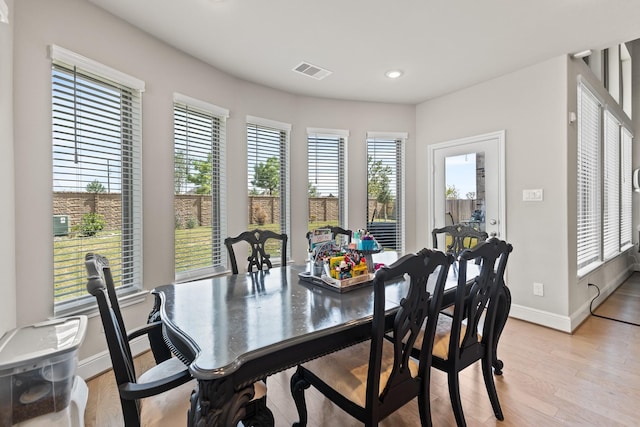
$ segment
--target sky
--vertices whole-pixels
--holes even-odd
[[[467,192],[476,192],[476,168],[475,153],[449,157],[446,158],[446,183],[447,187],[454,185],[458,189],[460,198],[465,200]]]

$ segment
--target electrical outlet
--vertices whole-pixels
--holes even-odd
[[[544,286],[542,283],[538,283],[534,282],[533,285],[533,294],[537,296],[544,296]]]

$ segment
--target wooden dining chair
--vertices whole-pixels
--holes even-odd
[[[338,406],[367,426],[374,425],[413,399],[417,398],[422,425],[431,425],[429,402],[430,362],[432,351],[432,340],[437,320],[437,314],[441,303],[448,270],[453,258],[450,254],[424,249],[418,253],[405,255],[389,266],[380,268],[373,279],[374,305],[371,339],[339,351],[318,358],[299,366],[291,379],[291,390],[300,418],[293,426],[306,426],[308,418],[304,390],[312,385]],[[408,281],[407,294],[401,296],[399,308],[392,318],[387,319],[385,288],[385,283],[405,275]],[[413,344],[419,335],[425,319],[428,325],[416,363],[411,357]],[[432,295],[426,290],[430,276],[435,272],[435,282]],[[389,328],[391,333],[385,335]]]
[[[513,249],[512,245],[495,237],[480,243],[472,249],[467,249],[462,252],[458,260],[458,284],[456,290],[453,317],[441,313],[438,317],[437,326],[433,346],[432,366],[447,373],[450,398],[457,425],[466,426],[460,395],[459,372],[478,361],[481,363],[484,381],[495,416],[499,421],[504,419],[497,393],[493,376],[492,366],[494,359],[496,324],[500,287],[504,286],[504,274],[508,258]],[[472,286],[468,287],[467,263],[480,260],[480,272],[473,280]],[[413,349],[413,356],[419,358],[421,349],[419,339]]]
[[[162,324],[160,320],[127,332],[122,317],[108,260],[101,255],[88,253],[85,258],[85,264],[88,274],[87,291],[96,298],[103,326],[118,390],[125,426],[130,427],[146,426],[150,427],[175,426],[187,425],[188,415],[191,405],[190,399],[193,391],[197,386],[196,380],[192,378],[187,366],[176,357],[170,357],[152,367],[137,378],[129,342],[131,339],[161,330]],[[266,386],[261,381],[254,385],[253,401],[257,402],[261,399],[266,399]],[[250,405],[246,419],[242,421],[245,426],[260,425],[254,421],[257,411]]]
[[[287,234],[282,234],[267,230],[254,229],[254,230],[243,232],[235,237],[227,237],[224,242],[227,248],[230,260],[231,268],[233,274],[238,274],[238,268],[234,249],[234,245],[239,242],[246,242],[250,248],[250,254],[247,258],[248,263],[247,268],[247,272],[252,272],[254,267],[258,270],[262,270],[266,267],[268,269],[272,268],[271,256],[267,251],[268,240],[275,240],[281,242],[280,248],[281,266],[286,266],[287,262],[287,246],[288,238]]]
[[[489,237],[486,232],[477,230],[470,226],[462,224],[454,224],[439,228],[433,229],[432,234],[433,248],[438,248],[438,235],[443,234],[450,236],[451,242],[445,245],[445,252],[451,252],[456,258],[466,249],[472,248],[480,242],[485,240]]]
[[[331,232],[333,237],[336,242],[339,236],[346,236],[346,242],[348,245],[351,241],[353,235],[353,231],[348,229],[343,228],[338,226],[332,226],[328,225],[324,227],[318,227],[318,229],[329,229]],[[313,231],[308,231],[306,234],[307,242],[308,240],[309,250],[311,250],[311,238],[313,234]]]

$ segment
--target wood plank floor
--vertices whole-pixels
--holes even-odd
[[[496,384],[505,419],[502,423],[494,417],[484,385],[479,365],[468,368],[461,375],[461,396],[468,426],[640,426],[640,334],[640,327],[591,316],[572,335],[513,319],[507,322],[499,347],[499,356],[505,363],[504,375],[496,377]],[[89,381],[89,399],[85,416],[86,427],[113,427],[123,425],[113,374],[108,372]],[[637,321],[640,317],[640,273],[636,273],[598,308],[597,313],[615,317],[619,312],[626,320]],[[268,403],[275,416],[277,426],[289,426],[298,419],[289,390],[290,370],[268,378]],[[356,426],[360,425],[325,399],[316,390],[307,390],[310,426]],[[432,374],[431,401],[434,426],[456,426],[448,396],[446,376],[435,369]],[[411,402],[380,424],[390,427],[419,426],[417,403]],[[135,359],[140,373],[153,363],[149,352]]]

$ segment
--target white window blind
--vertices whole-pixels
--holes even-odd
[[[175,223],[175,268],[176,280],[190,279],[224,271],[226,267],[226,253],[223,249],[223,241],[226,236],[226,205],[224,195],[225,181],[225,151],[227,110],[189,99],[184,96],[176,96],[174,104],[174,201]]]
[[[384,248],[394,249],[402,252],[404,248],[404,138],[369,133],[367,141],[367,191],[368,195],[367,212],[367,228]]]
[[[327,225],[336,225],[346,228],[346,140],[344,134],[331,133],[314,130],[308,130],[307,148],[308,152],[308,163],[309,199],[308,206],[309,214],[308,225],[310,230]]]
[[[258,228],[271,230],[276,232],[289,234],[290,220],[289,169],[289,125],[249,116],[247,120],[247,160],[249,203],[249,229]],[[280,249],[277,244],[267,250],[274,262],[280,257]]]
[[[59,313],[93,303],[85,288],[86,280],[84,257],[87,252],[95,252],[107,257],[119,292],[135,291],[142,286],[141,252],[142,231],[141,200],[141,94],[144,84],[133,78],[124,78],[128,83],[133,82],[139,87],[131,87],[119,80],[99,76],[100,71],[117,78],[122,74],[62,49],[52,47],[52,143],[54,234],[53,263],[55,312]],[[85,67],[77,66],[69,60],[77,60]],[[67,227],[61,227],[61,220]]]
[[[621,248],[632,244],[633,235],[632,218],[632,197],[633,193],[632,188],[632,144],[633,138],[631,132],[623,127],[622,129],[621,160],[621,220],[620,224],[621,230],[621,240],[620,242]]]
[[[608,259],[620,252],[620,150],[620,124],[610,111],[604,110],[604,158],[603,181],[604,202],[603,211],[603,253],[604,259]]]
[[[578,90],[578,127],[577,182],[577,265],[579,270],[600,260],[601,233],[600,228],[601,217],[600,210],[600,159],[599,144],[601,128],[601,122],[600,103],[584,84],[580,82]]]

